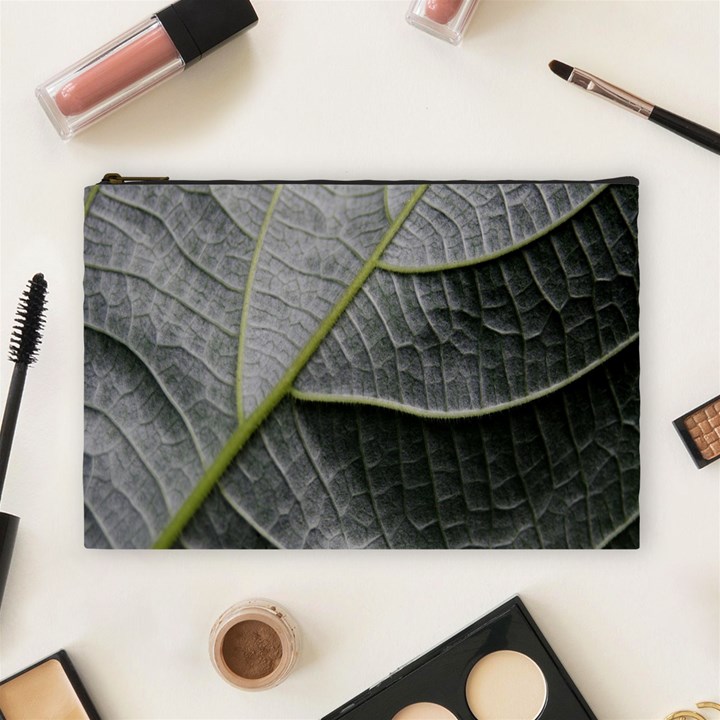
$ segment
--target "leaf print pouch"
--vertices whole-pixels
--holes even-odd
[[[197,182],[111,177],[85,190],[85,543],[93,548],[635,548],[639,546],[639,353],[638,182],[633,178],[580,182]]]

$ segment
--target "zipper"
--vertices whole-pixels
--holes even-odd
[[[109,173],[104,175],[104,176],[100,183],[118,184],[134,183],[136,184],[149,183],[162,183],[169,182],[169,177],[128,176],[126,177],[116,173]]]
[[[638,179],[632,176],[626,176],[586,181],[566,180],[465,180],[392,180],[388,181],[368,180],[305,180],[289,181],[267,180],[172,180],[166,176],[124,176],[118,173],[107,173],[99,183],[116,185],[131,184],[149,184],[212,185],[285,184],[331,184],[354,185],[399,185],[424,183],[435,184],[473,184],[477,185],[486,184],[535,184],[587,182],[607,184],[624,184],[639,185]]]

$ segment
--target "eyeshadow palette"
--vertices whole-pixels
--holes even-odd
[[[0,682],[0,719],[5,720],[95,720],[101,719],[93,704],[66,652],[62,650],[57,653],[44,659],[32,666]]]
[[[321,720],[496,720],[500,718],[525,720],[597,720],[519,597],[515,597],[473,624],[326,716]]]
[[[720,458],[720,395],[695,408],[673,422],[698,468],[702,468]]]
[[[720,458],[720,394],[675,420],[673,424],[680,435],[697,467],[702,468]]]

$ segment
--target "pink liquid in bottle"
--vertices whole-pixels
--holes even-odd
[[[462,0],[427,0],[425,8],[425,16],[429,19],[440,24],[446,24],[455,17],[462,4]]]
[[[163,27],[158,26],[125,44],[94,64],[71,80],[58,91],[54,98],[58,109],[65,116],[80,115],[178,58],[178,51]]]

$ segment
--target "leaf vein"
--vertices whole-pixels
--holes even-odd
[[[292,401],[291,405],[294,422],[298,432],[299,439],[302,444],[309,462],[314,470],[317,478],[323,486],[332,505],[340,528],[345,541],[346,547],[350,547],[348,540],[344,523],[342,521],[342,514],[338,507],[334,496],[321,469],[312,454],[310,445],[307,439],[305,430],[297,412],[296,404]]]
[[[96,270],[101,273],[115,274],[134,278],[149,285],[153,290],[176,302],[209,324],[215,327],[224,334],[234,338],[236,333],[227,328],[181,298],[173,293],[159,286],[152,280],[138,273],[126,269],[114,268],[90,262],[86,262],[84,267]]]
[[[424,274],[472,266],[492,261],[511,253],[518,251],[551,233],[576,215],[596,198],[611,186],[607,184],[602,184],[596,190],[569,212],[541,231],[513,245],[509,245],[494,252],[465,260],[421,266],[405,266],[381,261],[377,266],[383,270],[400,274]]]
[[[276,548],[283,548],[276,538],[272,537],[268,530],[259,525],[234,499],[225,488],[222,483],[218,483],[218,489],[222,497],[244,521]]]
[[[239,335],[239,344],[236,375],[236,401],[237,413],[240,423],[244,421],[243,396],[243,383],[246,336],[249,311],[255,275],[259,260],[260,252],[276,206],[282,191],[282,185],[278,185],[274,192],[257,239],[249,270],[244,294]]]
[[[627,521],[612,531],[595,546],[598,549],[604,549],[617,537],[630,527],[635,522],[640,518],[639,510],[637,510],[629,517]]]
[[[636,333],[599,358],[567,378],[543,389],[519,398],[502,403],[477,409],[452,411],[432,410],[411,405],[404,405],[396,401],[359,395],[353,395],[337,393],[322,393],[302,390],[293,386],[289,393],[295,398],[302,401],[366,405],[384,408],[428,419],[462,419],[480,417],[503,411],[526,404],[547,396],[573,383],[621,352],[637,340],[639,335]]]
[[[104,518],[95,509],[90,501],[86,497],[84,501],[84,506],[90,512],[103,535],[111,548],[115,547],[112,540],[112,536],[104,521]]]
[[[210,467],[206,471],[181,507],[152,546],[158,549],[169,547],[182,531],[243,446],[281,400],[288,395],[297,376],[348,306],[377,265],[383,253],[395,236],[405,220],[427,189],[427,184],[418,186],[402,211],[380,239],[375,249],[342,296],[280,380],[260,404],[233,433]]]
[[[198,260],[190,255],[188,251],[184,248],[179,239],[172,229],[167,225],[164,218],[154,211],[141,205],[135,204],[120,196],[112,196],[113,200],[144,213],[154,218],[165,228],[173,243],[183,257],[197,270],[201,273],[207,276],[214,282],[235,293],[240,293],[241,289],[230,284],[200,264]],[[118,223],[99,212],[95,209],[93,212],[94,216],[116,229],[131,241],[136,242],[125,228],[121,227]]]
[[[85,328],[90,331],[106,337],[127,349],[139,362],[145,369],[152,378],[180,419],[183,423],[192,441],[201,464],[204,464],[204,457],[200,447],[199,441],[189,421],[182,410],[177,404],[172,395],[150,365],[127,343],[107,330],[91,324],[85,320]]]
[[[84,407],[89,410],[103,416],[115,427],[117,431],[135,454],[141,463],[146,469],[154,481],[163,499],[167,513],[169,516],[171,506],[164,487],[156,473],[144,455],[116,420],[112,417],[108,411],[93,404],[85,402]],[[113,486],[125,496],[125,493],[113,483]],[[138,508],[136,508],[140,514],[144,517],[142,511]],[[147,526],[150,527],[149,521]]]

